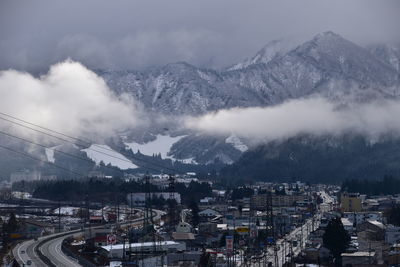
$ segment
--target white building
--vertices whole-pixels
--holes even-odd
[[[382,212],[344,212],[343,215],[343,217],[349,219],[352,223],[356,222],[357,225],[361,224],[368,220],[372,220],[382,222],[383,219]]]
[[[101,253],[111,258],[121,259],[123,256],[124,250],[127,256],[131,252],[149,252],[153,250],[155,244],[157,251],[175,252],[178,251],[182,251],[186,250],[186,245],[183,243],[172,241],[161,241],[153,243],[155,242],[134,243],[128,244],[130,243],[112,245],[102,246],[100,254]]]

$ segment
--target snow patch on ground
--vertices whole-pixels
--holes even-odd
[[[59,208],[53,210],[53,214],[59,214],[59,212],[60,212],[61,215],[67,215],[71,216],[76,214],[78,213],[80,208],[72,207],[61,207],[59,211]]]
[[[48,162],[55,163],[54,150],[55,149],[59,146],[53,146],[55,147],[45,148],[46,159],[47,157]]]
[[[228,138],[225,139],[225,143],[231,144],[238,150],[242,152],[244,152],[248,150],[248,147],[241,141],[239,137],[238,138],[235,134],[231,134]]]
[[[108,146],[106,145],[102,145],[94,144],[89,147],[90,148],[80,150],[86,152],[87,156],[98,164],[100,164],[101,161],[105,163],[106,165],[111,164],[111,165],[119,168],[124,170],[129,169],[134,169],[139,167],[128,160],[126,157],[119,153],[113,150]]]
[[[135,153],[139,150],[142,154],[152,156],[153,154],[157,154],[160,153],[163,159],[170,158],[172,159],[168,154],[170,151],[173,144],[177,142],[185,136],[181,136],[173,137],[166,135],[157,135],[155,140],[152,141],[144,144],[134,143],[136,142],[128,143],[124,144],[129,148]]]
[[[194,157],[190,158],[184,159],[174,159],[172,160],[178,161],[185,164],[190,164],[197,165],[198,163],[196,162]]]

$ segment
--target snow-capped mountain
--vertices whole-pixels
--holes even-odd
[[[332,98],[339,98],[354,94],[359,101],[379,97],[398,97],[400,92],[399,64],[400,60],[399,47],[383,45],[377,45],[364,48],[332,32],[325,32],[317,35],[312,39],[299,45],[281,41],[270,42],[254,56],[226,70],[219,71],[201,68],[185,63],[175,63],[140,71],[102,71],[98,72],[112,89],[119,93],[127,93],[134,97],[151,113],[170,116],[183,115],[198,115],[225,108],[275,105],[287,100],[317,94]],[[169,129],[173,136],[188,135],[171,145],[168,156],[177,159],[191,159],[200,163],[207,163],[217,157],[227,163],[235,161],[248,145],[245,140],[227,136],[213,137],[184,132],[174,133],[174,129]],[[142,144],[150,140],[130,140]],[[153,140],[160,132],[152,131]],[[157,154],[162,151],[152,151]]]
[[[265,64],[269,63],[272,59],[278,58],[282,56],[295,47],[294,43],[287,40],[282,40],[275,40],[271,41],[264,46],[260,51],[256,53],[253,57],[245,59],[244,61],[237,63],[227,69],[228,71],[235,70],[243,69],[248,67],[251,65],[263,63]]]
[[[105,71],[99,73],[118,94],[124,92],[130,94],[144,105],[150,111],[171,115],[197,115],[224,108],[274,105],[288,99],[302,97],[316,93],[330,94],[339,92],[344,93],[349,89],[362,89],[371,88],[380,91],[383,95],[398,96],[399,86],[399,73],[396,67],[397,57],[396,50],[384,50],[384,52],[364,48],[351,42],[332,32],[326,32],[316,36],[311,40],[300,45],[286,52],[287,44],[283,50],[277,49],[279,42],[274,42],[265,47],[250,60],[243,63],[234,70],[217,71],[199,68],[186,63],[175,63],[149,69],[145,71]]]
[[[377,44],[373,45],[369,45],[367,48],[375,57],[379,59],[383,62],[391,66],[398,71],[400,71],[400,44]]]

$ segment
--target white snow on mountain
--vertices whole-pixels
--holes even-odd
[[[58,148],[59,147],[61,146],[53,146],[55,147],[45,148],[45,154],[48,162],[55,163],[54,150]]]
[[[131,161],[121,154],[111,149],[109,146],[105,145],[94,144],[89,147],[90,148],[80,150],[84,152],[85,152],[89,158],[93,160],[96,164],[100,164],[100,162],[102,162],[107,165],[110,164],[113,166],[117,167],[124,170],[129,169],[134,169],[139,167],[131,162]]]
[[[135,143],[137,142],[126,143],[126,146],[132,150],[135,153],[139,150],[142,154],[151,156],[151,155],[160,153],[162,158],[173,158],[167,155],[170,151],[173,144],[177,142],[185,136],[179,136],[173,137],[166,135],[160,135],[160,134],[156,136],[156,139],[147,143],[143,144]]]
[[[55,163],[54,152],[55,151],[51,148],[45,148],[45,152],[47,159],[48,162]]]
[[[244,152],[248,150],[247,144],[246,146],[242,141],[241,141],[239,137],[238,138],[235,134],[231,134],[228,138],[225,139],[225,142],[229,144],[231,144],[237,149],[242,152]]]
[[[330,99],[347,101],[348,97],[357,96],[358,101],[366,101],[377,98],[400,98],[400,82],[399,75],[400,49],[396,46],[377,46],[366,48],[358,45],[332,32],[324,32],[305,42],[299,43],[285,40],[270,42],[252,57],[239,63],[227,70],[214,70],[198,67],[182,62],[174,63],[159,67],[150,68],[143,71],[105,71],[98,73],[117,94],[125,93],[133,97],[147,110],[156,115],[171,116],[199,116],[222,109],[275,106],[289,100],[314,96],[320,96]],[[173,147],[173,153],[168,156],[173,143],[179,141],[158,136],[155,141],[144,144],[131,143],[133,152],[139,150],[144,154],[149,155],[161,153],[163,158],[172,158],[175,154],[187,158],[194,157],[199,163],[208,162],[209,158],[218,158],[226,163],[232,161],[232,153],[222,153],[227,151],[195,137],[195,132],[192,140],[183,140]],[[232,145],[236,152],[248,150],[233,137],[221,137],[218,144],[222,143]],[[153,129],[162,129],[162,127],[155,125]],[[151,133],[162,133],[162,131],[155,130]]]
[[[228,71],[237,70],[243,69],[251,65],[262,63],[266,64],[272,60],[278,57],[283,55],[288,52],[295,47],[294,43],[289,40],[273,40],[263,47],[256,55],[251,58],[248,58],[243,61],[236,64],[227,69]]]

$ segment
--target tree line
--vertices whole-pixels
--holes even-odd
[[[358,193],[369,195],[391,195],[400,193],[400,179],[395,178],[391,176],[385,176],[382,180],[378,180],[356,179],[346,180],[342,183],[342,191]]]
[[[130,193],[145,192],[146,184],[141,181],[127,181],[117,178],[111,179],[90,178],[79,180],[67,180],[45,181],[31,183],[25,181],[24,188],[31,188],[32,196],[36,198],[46,199],[56,201],[84,201],[88,199],[95,202],[122,203],[126,203],[126,195]],[[174,191],[180,193],[183,204],[189,204],[191,200],[199,201],[199,199],[212,195],[212,189],[209,183],[192,181],[188,186],[182,183],[176,183]],[[148,189],[152,192],[157,192],[168,191],[169,189],[162,190],[154,185],[150,184]],[[158,206],[164,203],[162,199],[156,199]]]

